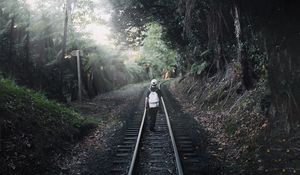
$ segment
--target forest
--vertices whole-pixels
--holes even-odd
[[[138,86],[155,78],[164,81],[168,79],[168,88],[184,109],[206,131],[208,140],[214,140],[213,146],[209,147],[204,151],[211,152],[220,163],[212,166],[217,170],[206,174],[299,174],[300,170],[299,147],[300,117],[300,46],[300,2],[291,0],[251,0],[232,0],[228,1],[216,0],[124,0],[0,0],[0,145],[1,151],[0,172],[6,174],[55,174],[66,169],[56,166],[76,143],[80,143],[91,134],[105,132],[109,125],[120,127],[123,119],[117,117],[124,108],[130,111],[125,105],[135,108],[134,98],[139,99],[143,91],[138,91],[131,97],[131,90],[121,93],[124,89]],[[82,94],[83,101],[77,94]],[[63,174],[73,174],[68,171]],[[127,103],[125,98],[130,98]],[[45,161],[46,157],[52,157]]]

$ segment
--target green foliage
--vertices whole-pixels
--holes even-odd
[[[144,14],[148,12],[144,10],[144,4],[136,0],[128,0],[124,1],[114,0],[110,0],[107,4],[111,4],[113,8],[112,19],[113,30],[115,31],[114,37],[118,42],[118,44],[127,45],[127,46],[136,47],[143,45],[143,40],[145,36],[146,26],[151,17],[147,16]]]
[[[87,120],[68,108],[65,107],[52,100],[49,100],[43,95],[26,88],[17,86],[14,82],[7,80],[2,79],[0,82],[0,88],[1,94],[0,92],[1,109],[6,110],[13,113],[18,113],[20,116],[22,113],[26,115],[27,112],[38,113],[39,115],[43,115],[43,117],[48,117],[61,118],[62,120],[66,120],[72,123],[77,125]]]
[[[138,82],[142,81],[146,79],[146,73],[143,68],[136,63],[128,63],[126,64],[125,65],[127,70],[126,77],[128,82]]]
[[[173,67],[172,66],[176,65],[176,52],[168,47],[168,46],[165,41],[162,40],[163,30],[162,26],[157,23],[151,23],[147,25],[147,30],[146,35],[142,49],[142,57],[143,58],[138,61],[140,65],[146,65],[150,67],[152,72],[152,77],[154,77],[161,76],[165,70],[169,70]]]
[[[79,0],[81,1],[77,1],[72,13],[72,23],[76,25],[77,26],[84,26],[89,24],[93,22],[94,21],[101,21],[95,12],[95,7],[96,9],[95,2],[92,0]]]
[[[91,82],[97,92],[103,92],[111,90],[119,87],[128,84],[136,82],[141,81],[145,78],[145,73],[140,66],[134,63],[135,62],[128,61],[128,56],[123,54],[119,51],[114,49],[105,47],[101,48],[97,47],[94,47],[93,51],[89,51],[86,55],[84,66],[85,72],[91,76]]]
[[[248,55],[247,59],[254,65],[254,72],[260,77],[264,79],[268,78],[267,77],[267,70],[268,62],[266,50],[264,50],[262,42],[263,40],[263,38],[261,38],[256,35],[250,40],[246,41],[243,43],[244,47],[247,51],[247,55]]]
[[[191,68],[191,73],[195,75],[201,75],[203,72],[208,66],[207,62],[205,60],[204,62],[200,64],[194,63]]]

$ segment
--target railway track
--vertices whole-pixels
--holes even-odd
[[[186,135],[183,127],[177,124],[173,124],[174,128],[172,128],[171,121],[173,121],[169,117],[164,98],[162,98],[163,114],[158,114],[156,121],[156,131],[154,132],[149,131],[146,113],[146,109],[143,109],[144,99],[143,97],[139,103],[140,109],[136,112],[125,133],[123,142],[118,147],[117,152],[113,160],[113,166],[111,169],[111,174],[129,174],[127,175],[135,174],[168,175],[199,174],[200,170],[197,167],[201,161],[199,161],[196,152],[195,147],[188,135]]]

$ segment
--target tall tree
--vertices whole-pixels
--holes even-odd
[[[62,59],[64,59],[66,52],[67,37],[68,35],[68,27],[69,15],[71,8],[71,0],[66,0],[65,5],[64,9],[65,8],[64,24],[64,29],[62,43]]]

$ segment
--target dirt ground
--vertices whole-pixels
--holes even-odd
[[[91,100],[85,100],[80,103],[72,103],[71,107],[75,110],[83,115],[93,116],[100,120],[99,125],[96,130],[79,143],[69,150],[66,155],[57,158],[58,168],[48,174],[83,174],[88,175],[99,174],[103,175],[110,174],[110,168],[112,164],[111,158],[115,153],[115,149],[122,139],[122,132],[126,129],[126,125],[133,113],[143,93],[146,88],[146,84],[137,84],[135,85],[129,85],[121,89],[102,94]]]

